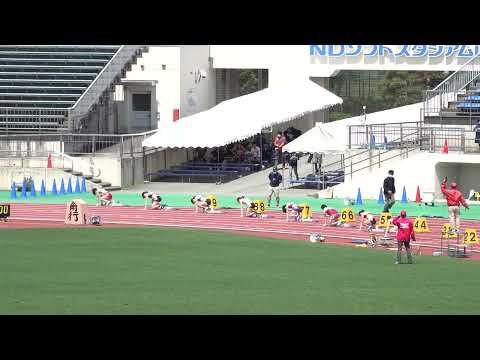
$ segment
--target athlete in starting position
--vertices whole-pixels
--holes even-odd
[[[324,226],[341,226],[343,222],[339,221],[340,217],[340,213],[335,209],[331,208],[324,204],[323,205],[322,203],[321,208],[326,218],[326,220]]]
[[[241,196],[236,198],[237,201],[240,205],[241,213],[241,217],[243,217],[243,213],[244,207],[246,210],[246,217],[252,217],[258,214],[256,213],[255,208],[255,203],[245,196]]]
[[[287,214],[286,215],[286,220],[289,221],[289,217],[292,216],[297,222],[301,221],[301,214],[304,208],[294,203],[288,203],[282,206],[282,212]]]
[[[359,230],[362,230],[363,224],[368,225],[367,231],[372,231],[373,229],[376,225],[376,220],[372,214],[371,213],[364,210],[360,210],[358,214],[360,218],[360,226]]]
[[[97,198],[97,206],[108,206],[112,205],[112,194],[106,190],[102,189],[93,188],[92,190],[93,196],[94,194]]]
[[[152,203],[151,205],[151,209],[153,210],[157,210],[170,209],[167,205],[163,204],[161,204],[162,198],[157,194],[148,191],[144,191],[141,195],[144,200],[145,198],[145,208],[146,210],[148,198],[149,200],[150,198]]]
[[[195,210],[196,213],[201,208],[203,213],[209,212],[207,213],[220,213],[219,211],[215,211],[211,205],[212,205],[211,200],[202,196],[202,195],[198,194],[191,198],[191,202],[194,206]]]

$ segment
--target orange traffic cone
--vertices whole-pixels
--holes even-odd
[[[47,168],[53,168],[52,163],[51,154],[49,154],[48,157],[47,164]]]
[[[416,197],[415,201],[416,203],[420,203],[421,201],[420,189],[418,185],[417,187]]]
[[[442,151],[442,152],[446,154],[448,154],[448,145],[446,137],[445,139],[444,145]]]

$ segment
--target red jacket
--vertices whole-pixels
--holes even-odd
[[[398,216],[394,219],[392,223],[396,226],[398,227],[397,236],[397,241],[410,241],[410,239],[415,240],[414,230],[413,226],[413,222],[410,219],[406,218],[402,218]]]
[[[447,205],[450,206],[460,206],[461,203],[465,208],[468,208],[468,205],[465,200],[462,193],[455,189],[446,190],[446,183],[444,180],[441,185],[441,190],[445,197],[447,201]]]

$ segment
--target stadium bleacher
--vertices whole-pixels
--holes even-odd
[[[72,107],[121,47],[116,45],[1,45],[0,50],[0,132],[18,132],[35,130],[42,131],[55,131],[67,127],[68,109]]]

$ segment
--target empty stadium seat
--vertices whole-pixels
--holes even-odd
[[[67,120],[68,109],[72,107],[121,47],[117,45],[0,45],[0,132],[19,132],[31,130],[49,131],[68,128]]]

